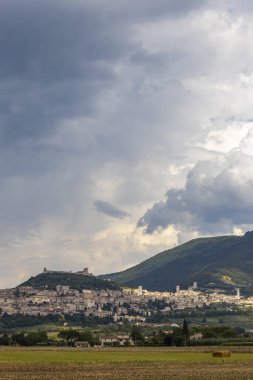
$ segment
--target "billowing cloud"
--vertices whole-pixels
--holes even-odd
[[[130,216],[130,214],[118,208],[114,205],[109,202],[105,201],[97,200],[93,202],[95,207],[98,212],[101,212],[111,217],[119,219],[123,219],[129,216]]]
[[[253,185],[253,157],[246,155],[239,151],[232,152],[224,156],[220,155],[215,160],[209,161],[199,161],[188,174],[185,187],[177,189],[171,189],[167,191],[165,200],[154,204],[152,208],[148,210],[138,222],[138,226],[146,226],[146,233],[152,233],[159,228],[164,229],[171,225],[175,226],[179,230],[188,230],[197,231],[203,234],[228,233],[232,231],[234,226],[253,226],[253,195],[251,190]]]

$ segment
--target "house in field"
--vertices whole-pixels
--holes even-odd
[[[74,342],[73,346],[77,348],[79,348],[90,347],[90,346],[89,342],[85,341],[77,341],[75,342]]]
[[[190,340],[198,340],[203,338],[203,334],[200,332],[198,333],[196,333],[190,336]]]
[[[133,346],[134,344],[134,343],[131,337],[127,334],[121,334],[114,336],[110,336],[102,337],[99,339],[101,346]]]

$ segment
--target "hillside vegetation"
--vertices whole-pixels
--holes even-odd
[[[134,286],[142,285],[145,289],[161,291],[174,291],[177,284],[185,288],[189,287],[196,280],[201,287],[216,286],[226,288],[238,286],[243,287],[245,291],[252,290],[253,280],[253,232],[248,232],[243,236],[225,236],[202,238],[192,240],[186,243],[158,254],[139,264],[122,272],[114,273],[102,276],[100,278],[107,278],[125,285]]]
[[[61,272],[45,273],[43,272],[34,277],[32,277],[28,280],[21,284],[20,286],[31,286],[36,289],[42,289],[55,290],[57,285],[71,286],[69,287],[80,291],[83,289],[95,289],[93,290],[109,289],[116,290],[120,287],[116,284],[107,280],[100,279],[94,276],[78,275],[74,273],[59,273]]]

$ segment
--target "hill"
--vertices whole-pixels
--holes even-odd
[[[248,232],[243,236],[221,236],[195,239],[181,245],[158,254],[148,259],[133,267],[121,272],[101,276],[101,278],[108,279],[130,286],[136,286],[141,285],[148,290],[167,291],[174,291],[177,284],[185,288],[189,287],[196,280],[201,287],[206,287],[215,286],[223,288],[229,288],[237,286],[243,287],[245,291],[253,290],[253,232]]]
[[[44,272],[32,277],[19,286],[31,286],[36,289],[42,289],[55,290],[57,285],[71,286],[69,287],[77,290],[88,289],[99,290],[106,289],[117,290],[120,288],[119,285],[107,280],[100,279],[92,275],[79,275],[74,273],[68,272]]]

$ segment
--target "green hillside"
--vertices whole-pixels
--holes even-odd
[[[34,277],[32,277],[19,286],[31,286],[36,289],[42,289],[55,290],[57,285],[71,286],[69,287],[80,291],[83,289],[92,289],[97,290],[108,289],[115,290],[119,289],[119,285],[116,284],[107,280],[100,279],[94,276],[78,275],[74,273],[69,273],[53,272],[51,273],[43,272]]]
[[[137,265],[122,272],[101,276],[101,278],[109,278],[114,281],[131,286],[136,286],[141,285],[145,288],[150,290],[167,291],[174,291],[177,284],[185,288],[189,287],[196,280],[201,287],[217,286],[226,288],[239,286],[249,290],[253,285],[253,232],[247,232],[244,236],[240,237],[236,236],[224,236],[194,239],[175,248],[164,251]]]

